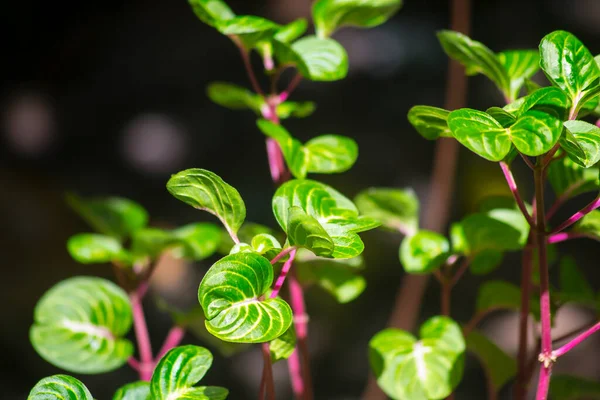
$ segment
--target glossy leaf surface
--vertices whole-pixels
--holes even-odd
[[[519,92],[525,81],[527,79],[534,75],[539,69],[539,52],[536,50],[508,50],[497,54],[498,59],[505,69],[509,79],[510,85],[509,98],[514,99],[518,98]]]
[[[437,269],[445,262],[449,255],[450,245],[447,239],[443,236],[437,233],[431,231],[421,230],[414,235],[404,239],[400,247],[399,255],[401,263],[407,273],[420,274],[429,273]]]
[[[411,108],[408,113],[408,120],[419,133],[425,138],[429,140],[435,140],[440,137],[449,137],[453,136],[448,126],[447,119],[450,112],[444,109],[428,106],[423,106],[419,105]]]
[[[565,121],[564,124],[565,128],[573,135],[573,140],[575,140],[579,149],[582,151],[573,151],[568,147],[562,146],[572,160],[583,167],[588,168],[596,164],[600,159],[600,128],[593,124],[583,121],[575,120]]]
[[[40,380],[32,389],[27,398],[29,400],[94,400],[94,398],[84,384],[76,378],[66,375],[53,375]]]
[[[131,383],[127,384],[118,389],[113,397],[113,400],[151,400],[151,396],[150,383],[145,381],[138,381]]]
[[[410,235],[417,231],[419,223],[419,201],[412,189],[374,188],[370,188],[361,192],[355,197],[354,201],[361,214],[378,220],[384,227]]]
[[[105,263],[117,260],[126,259],[127,255],[118,239],[109,236],[98,234],[84,234],[77,234],[69,238],[67,244],[67,248],[70,254],[77,262],[85,264],[100,263]]]

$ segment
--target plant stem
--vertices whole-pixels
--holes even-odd
[[[275,400],[275,393],[273,375],[269,344],[264,342],[261,347],[264,361],[263,366],[263,375],[261,381],[259,395],[259,400],[263,400],[266,393],[266,400]]]
[[[153,369],[153,360],[150,340],[148,330],[145,319],[140,295],[138,291],[130,292],[130,299],[132,308],[134,327],[136,337],[140,356],[139,374],[140,380],[149,381],[152,375]]]
[[[179,345],[185,334],[185,329],[182,327],[177,325],[172,327],[168,333],[166,338],[163,344],[156,357],[156,361],[158,361],[170,350]]]
[[[539,359],[542,363],[538,385],[536,400],[546,400],[547,398],[551,371],[553,365],[552,354],[551,321],[550,293],[549,288],[549,277],[547,261],[547,256],[544,205],[544,166],[540,157],[534,171],[534,178],[536,202],[536,219],[535,240],[538,250],[540,281],[540,303],[541,325],[541,351]]]
[[[282,92],[280,93],[279,98],[280,102],[283,102],[287,100],[291,94],[302,80],[302,76],[298,72],[292,79],[289,84],[287,88]]]
[[[291,307],[293,311],[297,342],[297,349],[301,363],[303,390],[301,393],[296,393],[297,398],[305,400],[313,400],[309,353],[307,341],[308,331],[308,316],[306,313],[303,290],[295,275],[295,271],[292,271],[289,281],[289,288]],[[290,366],[290,373],[292,373],[292,369]],[[298,380],[298,377],[293,378]]]
[[[559,357],[565,354],[571,350],[586,339],[591,335],[599,330],[600,330],[600,321],[590,328],[579,335],[570,341],[553,352],[554,357]]]
[[[293,248],[289,253],[290,257],[286,261],[283,266],[280,274],[277,279],[274,287],[271,293],[270,297],[273,298],[277,297],[278,294],[283,285],[288,274],[293,264],[294,259],[296,254],[296,248],[291,247]],[[279,255],[273,259],[273,260],[278,259]],[[273,265],[276,261],[271,261]]]
[[[295,252],[296,248],[297,247],[291,246],[284,249],[278,254],[270,261],[272,265],[273,265],[277,262],[282,258],[289,254],[293,251]]]
[[[579,211],[574,214],[568,219],[556,228],[551,231],[551,234],[554,234],[560,232],[565,229],[572,225],[578,221],[586,215],[600,206],[600,197],[597,197],[591,202]]]
[[[523,215],[531,226],[534,226],[534,222],[532,218],[529,214],[525,205],[519,193],[517,185],[509,166],[503,160],[499,164],[500,164],[502,170],[510,190],[519,208]]]
[[[519,317],[518,352],[518,363],[517,376],[514,391],[515,400],[522,400],[526,399],[528,382],[527,375],[527,353],[528,335],[530,294],[531,288],[532,262],[532,250],[530,246],[526,246],[522,254],[521,295],[521,305]],[[530,234],[527,244],[529,245],[532,239]]]
[[[547,242],[548,244],[552,244],[561,242],[566,241],[571,239],[582,238],[594,238],[590,235],[588,235],[584,233],[574,232],[559,232],[548,237]]]
[[[573,193],[583,185],[586,181],[582,181],[568,187],[563,193],[563,194],[559,196],[551,207],[546,214],[546,220],[549,220],[567,200],[571,197]]]
[[[237,46],[240,52],[247,74],[252,86],[254,91],[264,97],[264,93],[261,88],[258,82],[255,74],[251,64],[250,55],[249,51],[245,48],[241,42],[234,37],[231,38]]]

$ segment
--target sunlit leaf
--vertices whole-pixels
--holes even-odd
[[[194,223],[194,224],[185,225],[170,232],[177,239],[180,244],[173,249],[173,254],[179,257],[192,260],[202,260],[207,258],[214,254],[220,245],[221,239],[221,230],[216,225],[209,223]]]
[[[249,15],[235,16],[228,19],[217,21],[215,25],[216,29],[221,33],[230,37],[235,41],[239,41],[246,49],[250,49],[260,42],[267,39],[271,39],[281,26],[265,18]]]
[[[291,117],[298,118],[304,118],[312,115],[316,108],[316,103],[308,101],[306,102],[301,102],[287,101],[280,104],[276,107],[276,113],[280,119],[286,119]]]
[[[190,345],[176,347],[167,352],[158,363],[155,369],[150,383],[152,400],[175,400],[179,399],[210,400],[223,400],[227,398],[228,394],[228,390],[220,387],[204,386],[199,387],[195,386],[204,376],[210,367],[213,359],[212,355],[206,348]]]
[[[122,247],[120,241],[113,237],[99,234],[90,234],[85,233],[81,234],[77,234],[69,238],[67,244],[67,248],[70,254],[76,261],[84,264],[103,263],[127,259],[128,255]]]
[[[451,137],[452,134],[448,126],[447,119],[450,112],[440,108],[428,106],[422,106],[418,105],[411,108],[408,113],[408,120],[419,133],[425,138],[429,140],[434,140],[440,137]]]
[[[368,216],[377,220],[385,227],[394,230],[400,231],[410,235],[417,231],[418,227],[419,207],[419,201],[412,189],[370,188],[361,192],[355,197],[354,201],[361,214]]]
[[[429,273],[442,266],[450,254],[450,245],[447,239],[443,236],[437,233],[431,231],[421,230],[414,235],[404,239],[400,247],[399,256],[405,271],[408,273],[418,274]]]
[[[497,107],[491,107],[486,110],[486,113],[490,115],[498,122],[499,122],[502,127],[506,128],[510,126],[516,122],[516,117],[512,114],[501,108]]]
[[[327,257],[332,255],[335,246],[330,236],[315,218],[307,214],[302,208],[294,206],[290,208],[287,229],[288,239],[291,245],[305,248],[313,252],[315,255]]]
[[[283,26],[275,33],[274,38],[279,41],[285,43],[289,43],[303,35],[306,32],[308,25],[307,19],[301,18]]]
[[[271,356],[271,361],[274,363],[281,360],[289,358],[295,349],[296,343],[296,336],[293,324],[286,332],[277,338],[273,340],[269,343],[269,348]]]
[[[600,240],[600,210],[593,210],[587,214],[574,225],[573,231],[580,233],[585,234],[597,240]]]
[[[228,20],[235,17],[234,13],[224,1],[220,0],[188,0],[193,10],[200,20],[206,24],[214,27],[218,21]]]
[[[151,400],[150,383],[145,381],[139,381],[127,384],[118,389],[113,397],[113,400]]]
[[[308,163],[307,168],[308,172],[317,173],[335,173],[347,171],[356,162],[358,155],[358,147],[355,141],[350,138],[342,136],[329,134],[316,137],[306,142],[305,147],[308,153]]]
[[[541,111],[551,115],[561,120],[563,120],[567,118],[571,102],[566,93],[559,89],[551,86],[539,89],[528,95],[505,107],[504,109],[515,114],[516,117],[519,117],[528,111],[531,110]]]
[[[570,147],[563,147],[569,157],[575,162],[583,167],[588,168],[596,164],[600,159],[600,128],[593,124],[583,121],[575,120],[565,121],[564,124],[565,128],[573,135],[573,139],[577,142],[578,147],[582,150],[582,154],[578,152],[570,151]]]
[[[104,279],[91,277],[76,277],[62,281],[46,292],[36,305],[35,312],[35,322],[30,331],[30,339],[36,351],[47,361],[54,365],[71,372],[93,374],[111,371],[122,366],[133,353],[133,347],[130,341],[123,338],[130,329],[132,318],[130,302],[125,292],[115,284]]]
[[[504,67],[508,76],[510,84],[510,89],[509,98],[514,99],[518,98],[519,92],[525,81],[527,79],[534,75],[539,68],[539,50],[509,50],[498,53],[497,56],[499,61]]]
[[[488,376],[490,381],[494,388],[496,393],[515,376],[517,371],[517,364],[515,359],[507,354],[492,341],[478,331],[471,331],[466,339],[467,350],[476,355],[484,367],[485,371]]]
[[[262,97],[243,87],[234,84],[223,82],[213,82],[208,85],[207,90],[208,97],[215,103],[224,107],[236,110],[243,109],[250,109],[259,115],[264,101]]]
[[[75,378],[67,375],[52,375],[41,380],[33,387],[26,400],[60,400],[64,399],[75,400],[94,400],[94,398],[87,388],[82,382]]]
[[[264,294],[270,289],[273,282],[273,268],[268,260],[260,255],[253,252],[228,255],[217,262],[208,270],[199,287],[198,297],[207,319],[206,324],[207,329],[215,336],[225,341],[244,343],[256,343],[265,342],[275,339],[286,331],[292,323],[292,312],[288,304],[279,298],[263,299]]]

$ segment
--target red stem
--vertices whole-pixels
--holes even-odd
[[[282,102],[286,101],[301,81],[303,76],[298,73],[292,78],[287,88],[282,92],[280,93],[279,97],[279,101]]]
[[[567,353],[586,339],[591,335],[599,330],[600,330],[600,321],[593,326],[570,341],[553,352],[554,357],[559,357]]]
[[[529,306],[531,294],[532,256],[532,250],[530,246],[526,246],[522,254],[521,294],[521,305],[519,317],[518,355],[518,370],[516,382],[514,390],[515,399],[521,400],[526,399],[528,382],[527,375],[527,342],[529,319]],[[531,234],[527,243],[531,244]]]
[[[242,57],[245,69],[254,91],[264,97],[264,93],[261,88],[258,82],[255,74],[251,64],[250,56],[249,52],[237,38],[232,37],[232,39],[239,49],[240,53]]]
[[[291,252],[296,250],[297,249],[293,246],[283,249],[279,254],[278,254],[270,261],[272,265],[273,265],[279,261],[282,258],[291,253]]]
[[[274,298],[278,295],[281,288],[293,264],[294,259],[296,254],[296,248],[292,247],[289,253],[290,257],[286,261],[283,266],[280,274],[277,279],[274,287],[271,293],[270,298]],[[277,261],[275,260],[281,257],[285,250],[284,250],[270,262],[273,264]]]
[[[271,359],[269,345],[269,343],[263,343],[261,347],[264,361],[263,366],[263,376],[261,382],[259,396],[259,400],[263,400],[266,393],[266,400],[275,400],[275,393],[273,375]]]
[[[513,175],[508,165],[503,160],[500,164],[502,170],[510,190],[519,208],[523,215],[531,226],[535,225],[531,216],[530,216],[524,203],[520,195]]]
[[[578,221],[586,215],[600,206],[600,197],[597,197],[591,202],[579,211],[577,212],[564,222],[556,228],[551,231],[551,234],[554,234],[560,232],[565,229],[572,225]]]
[[[170,350],[179,345],[185,334],[185,329],[180,326],[173,326],[169,332],[163,344],[156,357],[156,361],[158,361]]]
[[[313,400],[312,385],[312,380],[310,370],[310,363],[307,340],[308,332],[308,316],[306,313],[303,289],[295,275],[293,270],[289,280],[289,287],[291,307],[293,312],[299,355],[301,359],[301,365],[302,377],[304,392],[295,394],[299,399],[308,400]],[[290,367],[290,373],[298,367]],[[299,377],[293,377],[293,379],[299,379]]]
[[[138,369],[140,380],[149,381],[152,375],[153,369],[153,360],[150,340],[147,325],[145,320],[141,298],[139,292],[135,291],[129,294],[132,308],[134,326],[140,357],[139,371]]]
[[[548,244],[552,244],[578,238],[593,238],[593,237],[584,233],[574,232],[558,232],[560,233],[553,234],[548,237],[547,242]]]

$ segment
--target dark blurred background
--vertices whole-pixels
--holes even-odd
[[[82,195],[114,195],[130,197],[148,208],[153,224],[181,224],[211,218],[174,199],[164,188],[170,174],[192,166],[213,170],[240,191],[248,207],[248,220],[274,226],[270,203],[274,189],[269,176],[263,136],[256,130],[253,113],[229,111],[211,103],[204,92],[207,84],[218,79],[248,86],[239,55],[232,42],[198,20],[184,0],[78,2],[74,1],[49,2],[33,0],[4,2],[1,110],[0,181],[0,248],[2,252],[2,273],[0,277],[0,385],[5,399],[22,399],[41,377],[60,372],[36,355],[27,339],[34,305],[43,292],[60,280],[75,275],[97,275],[112,278],[109,266],[78,266],[66,253],[65,242],[70,235],[90,229],[65,205],[64,192],[73,191]],[[447,0],[408,0],[400,13],[383,26],[370,30],[345,29],[334,35],[349,52],[350,70],[347,80],[331,83],[302,82],[292,98],[317,101],[318,109],[311,118],[285,121],[290,131],[302,141],[324,132],[352,136],[360,146],[360,157],[354,168],[345,174],[318,177],[351,197],[367,186],[413,187],[425,203],[434,144],[421,138],[407,123],[406,112],[415,103],[443,106],[447,61],[434,34],[449,25]],[[365,234],[368,288],[351,304],[340,305],[317,288],[308,292],[308,308],[311,315],[310,342],[315,389],[318,399],[358,399],[368,375],[367,344],[373,334],[384,327],[403,273],[396,254],[400,237],[383,232]],[[473,0],[472,36],[495,50],[537,47],[543,34],[562,28],[574,33],[597,55],[600,51],[600,2],[596,0]],[[454,220],[475,209],[477,202],[488,195],[507,194],[499,168],[462,149],[452,213]],[[258,346],[227,359],[215,352],[215,363],[203,383],[230,387],[232,400],[255,398],[262,363]],[[212,262],[162,271],[146,303],[153,345],[157,351],[170,325],[168,317],[155,306],[154,298],[173,289],[182,268],[191,268],[195,280],[185,280],[180,297],[193,301],[201,275]],[[310,15],[310,0],[229,0],[237,14],[258,14],[282,23]],[[518,254],[507,258],[503,267],[487,277],[466,276],[458,285],[452,307],[453,317],[464,322],[472,315],[477,285],[485,279],[502,278],[519,282]],[[592,339],[564,358],[557,370],[600,378],[599,339]],[[516,315],[502,313],[485,321],[482,328],[508,352],[516,353]],[[117,387],[137,377],[127,366],[102,376],[80,376],[98,399],[109,399]],[[589,241],[561,245],[561,250],[575,255],[594,287],[598,288],[598,245]],[[468,357],[465,378],[458,389],[457,399],[484,399],[485,379],[476,360]],[[503,101],[485,77],[470,78],[468,106],[482,109]],[[557,333],[594,317],[574,307],[559,312]],[[438,284],[431,282],[421,311],[422,320],[439,313]],[[285,363],[276,365],[279,398],[291,399]],[[527,199],[533,194],[525,169],[515,171]],[[185,343],[203,343],[188,334]],[[572,209],[587,202],[586,198],[573,202]]]

